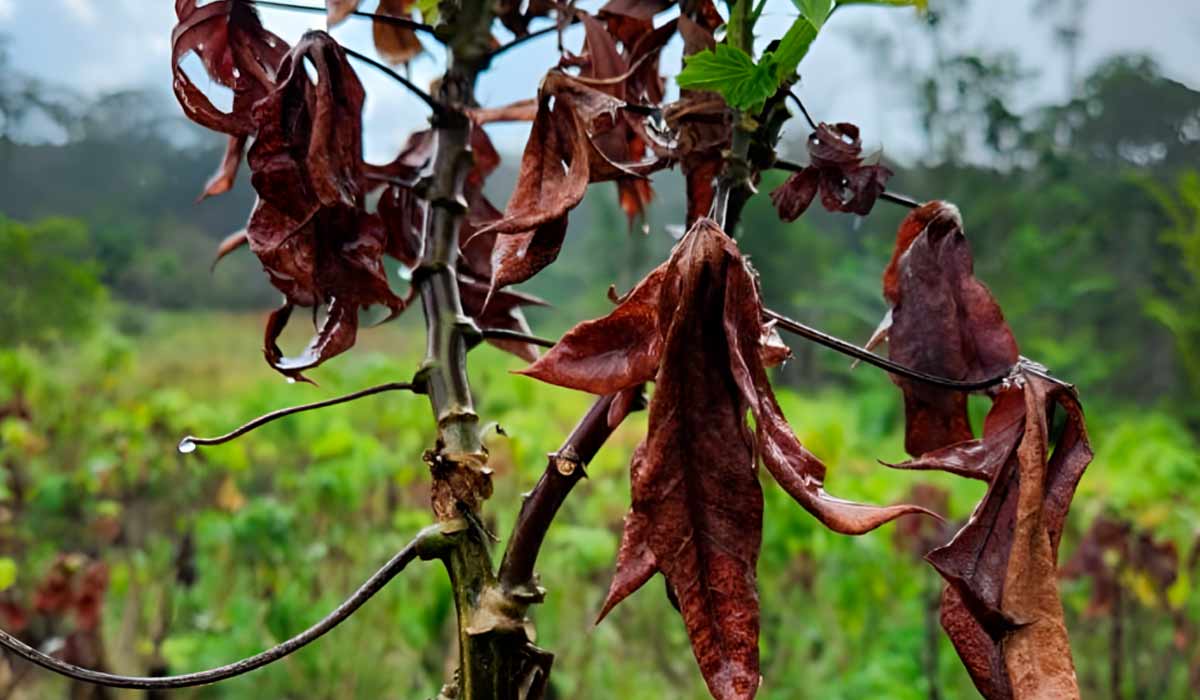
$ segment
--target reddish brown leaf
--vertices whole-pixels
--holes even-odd
[[[326,0],[327,14],[327,26],[332,27],[342,22],[349,16],[356,11],[361,0]]]
[[[489,296],[489,284],[460,273],[459,278],[459,289],[464,313],[473,319],[480,328],[508,330],[529,334],[531,330],[521,308],[529,306],[545,306],[546,302],[538,297],[506,290],[494,292]],[[513,340],[488,339],[488,343],[529,362],[535,362],[539,357],[538,348],[531,344]]]
[[[725,236],[710,221],[680,242],[664,281],[661,304],[675,313],[659,317],[664,353],[651,403],[645,461],[633,484],[632,512],[647,518],[646,543],[678,600],[696,659],[713,695],[718,698],[751,698],[759,685],[757,640],[759,625],[755,571],[761,535],[762,496],[756,474],[754,438],[745,422],[746,401],[729,375],[730,351],[722,316],[716,313],[722,306],[730,260]],[[687,407],[705,406],[703,413]]]
[[[806,211],[817,193],[820,182],[820,172],[813,168],[806,168],[791,175],[782,185],[771,192],[770,197],[781,219],[790,222],[796,220]]]
[[[281,63],[279,84],[254,109],[259,132],[249,154],[252,182],[261,197],[246,228],[251,250],[258,256],[275,286],[286,295],[289,304],[308,306],[329,305],[327,318],[306,350],[299,356],[285,359],[274,343],[280,329],[270,325],[266,345],[266,355],[276,369],[293,378],[302,378],[301,370],[313,367],[349,348],[356,337],[358,308],[374,304],[386,305],[396,312],[403,308],[403,301],[391,292],[382,260],[389,236],[380,217],[364,211],[364,168],[361,158],[361,115],[364,93],[341,48],[324,32],[309,32]],[[318,74],[314,84],[303,67],[308,61]]]
[[[423,50],[422,44],[413,29],[375,19],[373,23],[373,37],[376,50],[384,60],[393,65],[405,64]],[[381,0],[374,14],[410,19],[413,0]]]
[[[821,123],[808,139],[810,165],[792,176],[770,195],[780,216],[784,221],[793,221],[805,212],[818,191],[823,205],[830,212],[843,212],[865,215],[869,213],[893,172],[882,165],[863,163],[858,127],[848,123],[829,124]]]
[[[648,543],[648,533],[650,526],[646,514],[631,508],[626,516],[613,579],[596,621],[598,625],[616,605],[644,585],[659,569]],[[631,460],[631,482],[642,482],[646,456],[646,444],[645,440],[636,447]]]
[[[525,373],[549,382],[606,394],[637,386],[653,376],[656,386],[650,405],[649,433],[632,466],[632,507],[626,521],[617,570],[604,607],[604,613],[643,584],[656,570],[662,572],[683,616],[698,663],[714,696],[722,698],[752,698],[758,686],[757,647],[758,613],[754,574],[761,528],[762,499],[755,471],[758,453],[780,484],[826,525],[841,532],[862,533],[902,514],[922,511],[913,505],[881,508],[834,499],[823,492],[824,466],[800,445],[781,414],[767,378],[765,360],[775,353],[764,345],[772,330],[764,325],[756,280],[733,242],[711,220],[700,219],[683,238],[667,262],[652,271],[607,317],[578,325]],[[751,433],[746,412],[753,412],[758,433]]]
[[[992,412],[1012,413],[1012,396],[1024,398],[1023,431],[993,449],[1008,455],[969,522],[950,543],[930,553],[927,558],[952,587],[962,603],[948,594],[942,622],[980,689],[991,700],[997,698],[1079,697],[1057,585],[1057,550],[1070,500],[1091,455],[1079,403],[1067,388],[1026,371],[1015,384],[1002,390]],[[1065,410],[1067,421],[1051,455],[1050,417],[1057,406]],[[1007,430],[1008,416],[993,422],[994,430]],[[980,643],[986,637],[992,644]]]
[[[912,212],[899,229],[897,250],[884,278],[885,294],[894,305],[891,311],[892,322],[887,331],[890,359],[912,368],[956,380],[980,380],[996,376],[1015,365],[1019,357],[1016,343],[999,307],[985,286],[974,277],[972,259],[958,210],[946,202],[930,202]],[[973,438],[966,411],[966,394],[905,379],[895,380],[904,392],[906,415],[906,451],[916,456]]]
[[[248,235],[246,230],[242,229],[231,234],[221,241],[218,247],[217,253],[212,263],[212,267],[215,268],[216,264],[227,255],[248,243]]]
[[[654,270],[620,301],[616,309],[603,318],[581,323],[569,330],[539,361],[519,372],[545,382],[602,395],[614,393],[653,380],[663,354],[659,323],[661,289],[670,263],[665,263]]]
[[[228,192],[235,183],[237,172],[241,164],[248,139],[246,135],[235,135],[228,138],[225,154],[217,171],[206,184],[204,189],[199,199],[202,200],[208,197],[215,196]]]
[[[274,83],[278,64],[288,49],[286,43],[263,27],[251,3],[247,0],[220,0],[200,6],[197,0],[176,0],[176,14],[179,21],[172,33],[172,62],[175,95],[187,116],[205,127],[231,135],[249,135],[255,131],[249,110],[253,103],[264,96]],[[193,51],[199,56],[208,74],[216,83],[234,90],[233,110],[227,113],[217,109],[185,72],[180,64]]]

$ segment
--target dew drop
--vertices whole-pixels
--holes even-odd
[[[178,451],[183,454],[189,454],[195,452],[197,445],[190,437],[184,437],[178,445]]]
[[[293,377],[287,377],[285,381],[289,384],[295,384],[297,380]]]

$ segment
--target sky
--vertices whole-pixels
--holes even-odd
[[[89,94],[134,87],[150,87],[170,96],[170,32],[175,23],[173,0],[0,0],[0,36],[7,36],[12,64],[27,74]],[[909,62],[921,65],[929,60],[930,50],[914,9],[855,6],[839,11],[826,26],[801,66],[801,93],[817,120],[857,122],[868,146],[883,148],[892,158],[919,158],[922,144],[917,133],[911,94],[901,89],[899,74]],[[1078,67],[1082,76],[1113,53],[1146,53],[1158,61],[1168,76],[1200,89],[1200,0],[1086,0]],[[1063,99],[1067,92],[1067,60],[1055,44],[1055,9],[1070,5],[1072,0],[969,0],[969,7],[953,28],[951,49],[987,53],[1018,51],[1023,65],[1037,71],[1039,79],[1023,97],[1025,107]],[[379,72],[364,66],[359,71],[369,96],[365,114],[368,158],[384,160],[397,150],[411,130],[424,126],[426,115],[421,103]],[[497,105],[533,96],[542,74],[557,58],[552,34],[504,55],[482,80],[477,93],[484,105]],[[288,40],[294,40],[309,28],[325,28],[322,15],[263,9],[265,25]],[[768,0],[759,29],[761,44],[783,34],[796,12],[789,0]],[[441,49],[427,41],[428,52],[412,62],[410,77],[425,86],[442,71]],[[370,21],[351,19],[331,31],[342,43],[370,52]],[[517,150],[523,138],[521,126],[509,126],[492,133],[502,148]],[[664,50],[663,68],[680,65],[678,40]],[[879,65],[881,54],[871,48],[887,43],[894,47],[889,65]],[[194,65],[186,64],[198,86],[212,86]],[[576,28],[567,35],[567,45],[578,48],[582,33]],[[579,5],[593,10],[599,2],[584,0]],[[320,6],[319,0],[293,0],[298,3]],[[375,9],[372,0],[363,0],[363,9]]]

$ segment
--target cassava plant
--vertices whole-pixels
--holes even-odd
[[[908,461],[891,467],[940,470],[989,484],[970,521],[925,557],[942,576],[941,622],[980,692],[989,699],[1079,697],[1056,581],[1058,544],[1076,484],[1091,457],[1080,404],[1073,388],[1022,356],[996,301],[976,278],[960,212],[946,201],[921,203],[885,190],[892,172],[864,157],[857,127],[847,123],[814,123],[794,92],[802,59],[826,22],[849,1],[796,0],[798,15],[779,37],[759,24],[764,2],[735,0],[720,9],[710,0],[612,0],[594,11],[544,0],[383,0],[369,13],[355,0],[328,0],[326,9],[247,0],[177,0],[173,39],[174,92],[189,119],[228,136],[227,152],[203,196],[229,191],[244,157],[258,198],[246,227],[219,246],[218,258],[248,246],[285,300],[266,322],[264,349],[269,366],[296,382],[354,345],[362,308],[382,305],[394,316],[419,303],[425,320],[428,351],[411,378],[337,399],[270,413],[221,438],[184,438],[181,451],[223,442],[287,414],[397,389],[428,397],[438,436],[422,457],[430,469],[433,523],[326,619],[278,647],[218,669],[164,678],[133,678],[80,669],[2,636],[5,647],[54,671],[104,685],[160,689],[211,683],[276,661],[343,621],[415,558],[444,562],[457,610],[457,662],[440,698],[540,698],[548,686],[553,654],[535,646],[530,609],[545,595],[536,572],[539,549],[557,511],[607,438],[631,411],[648,409],[648,432],[632,458],[630,507],[603,616],[658,573],[682,618],[701,674],[717,699],[753,698],[761,684],[756,570],[764,505],[757,465],[827,528],[848,535],[863,534],[897,518],[934,515],[915,505],[867,506],[825,492],[825,465],[798,440],[776,401],[769,370],[789,356],[781,331],[824,345],[890,372],[904,399]],[[784,221],[796,220],[817,200],[829,211],[867,216],[880,199],[909,207],[883,275],[883,296],[891,308],[866,349],[841,341],[763,307],[761,281],[736,244],[740,214],[770,168],[793,173],[770,197]],[[580,323],[555,342],[533,336],[521,309],[542,301],[511,289],[553,263],[568,239],[568,218],[593,183],[612,182],[632,224],[653,199],[652,175],[677,167],[686,181],[685,233],[667,258],[614,303],[609,315]],[[482,515],[493,483],[467,369],[470,351],[485,340],[529,362],[525,376],[598,396],[525,499],[497,565]],[[387,71],[430,110],[430,121],[385,165],[364,162],[362,136],[363,89],[354,66]],[[510,105],[482,106],[474,85],[495,56],[536,37],[561,33],[582,24],[582,49],[561,49],[533,97]],[[355,17],[372,20],[379,62],[312,30],[291,47],[261,24],[255,5],[327,12],[330,26]],[[484,127],[499,120],[531,122],[515,186],[503,212],[485,196],[485,182],[501,160]],[[444,50],[446,70],[427,93],[393,70],[433,44]],[[776,143],[796,107],[811,128],[806,166],[777,159]],[[286,355],[276,342],[296,306],[322,318],[310,344],[298,355]],[[217,108],[182,67],[195,54],[212,80],[234,92],[230,110]],[[685,49],[677,99],[670,101],[658,54],[678,34]],[[976,391],[993,402],[978,436],[967,418],[967,396]],[[413,273],[406,294],[388,284],[389,257]],[[492,33],[497,23],[515,37],[503,44]],[[869,351],[886,340],[889,359]],[[756,53],[756,32],[772,42]]]

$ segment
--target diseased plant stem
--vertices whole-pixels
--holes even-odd
[[[448,570],[456,608],[459,652],[458,673],[442,694],[460,700],[521,700],[539,697],[546,686],[552,656],[531,644],[532,631],[524,610],[539,597],[504,590],[496,581],[487,534],[479,518],[483,502],[491,493],[491,479],[467,373],[467,351],[483,339],[480,329],[464,313],[458,287],[459,230],[467,209],[463,186],[474,161],[470,149],[472,125],[465,110],[475,106],[474,87],[478,74],[490,60],[488,40],[493,8],[489,0],[465,0],[452,6],[444,5],[443,23],[436,29],[450,49],[448,68],[439,85],[435,99],[443,107],[433,117],[435,145],[431,174],[422,193],[430,205],[425,219],[425,253],[413,276],[426,320],[427,350],[415,383],[425,386],[438,427],[437,446],[425,455],[433,475],[432,506],[451,543],[439,556]]]
[[[547,467],[534,489],[525,497],[520,513],[509,539],[499,572],[500,583],[507,591],[536,587],[534,567],[546,534],[559,509],[577,482],[586,476],[585,468],[618,426],[609,423],[609,411],[618,395],[611,395],[598,398],[575,427],[558,451],[549,454]]]

